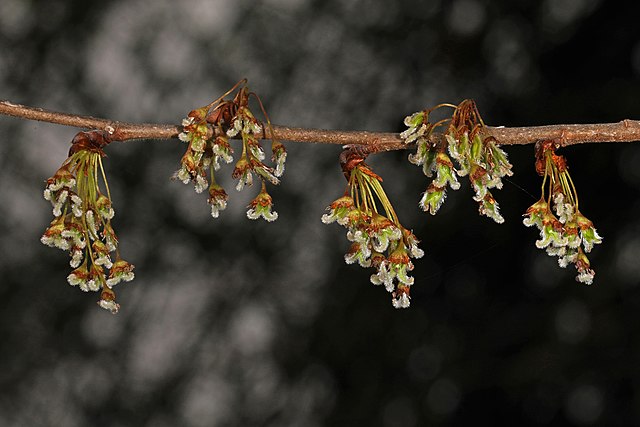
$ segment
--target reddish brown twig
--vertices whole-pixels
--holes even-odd
[[[553,139],[561,141],[563,146],[592,142],[631,142],[640,141],[640,120],[623,120],[617,123],[556,125],[525,127],[486,127],[489,136],[493,136],[501,145],[519,145],[532,144],[539,140]],[[86,129],[96,129],[110,132],[112,141],[124,141],[140,139],[169,139],[178,137],[181,127],[173,124],[129,123],[87,116],[56,112],[12,103],[8,101],[0,101],[0,114],[31,120],[35,120]],[[333,144],[342,145],[356,144],[363,145],[374,145],[376,152],[406,149],[413,147],[403,143],[399,135],[395,133],[309,129],[274,125],[273,130],[279,139],[292,142]],[[269,129],[265,129],[264,137],[271,138]],[[440,139],[440,134],[434,134],[431,138]]]

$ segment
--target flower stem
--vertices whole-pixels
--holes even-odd
[[[112,202],[110,191],[108,183],[104,169],[102,160],[100,155],[98,155],[98,160],[100,169],[105,186],[105,187],[109,201]]]

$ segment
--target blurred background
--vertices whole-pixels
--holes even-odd
[[[584,214],[592,220],[605,241],[589,255],[597,274],[593,286],[577,284],[573,267],[565,270],[534,245],[538,233],[521,224],[522,213],[538,198],[540,181],[533,168],[533,146],[506,147],[516,173],[496,195],[506,222],[500,226],[479,215],[467,185],[452,193],[436,217],[420,212],[416,205],[429,180],[399,152],[375,156],[369,162],[380,175],[403,224],[420,237],[426,256],[416,262],[411,309],[393,310],[388,293],[368,282],[371,272],[342,261],[348,245],[342,227],[320,223],[325,207],[344,192],[345,183],[337,161],[340,147],[287,143],[289,155],[283,183],[271,191],[280,219],[273,224],[245,219],[245,207],[259,189],[233,190],[230,165],[222,170],[222,183],[231,195],[228,209],[212,221],[205,196],[171,178],[186,147],[176,140],[131,142],[109,146],[106,166],[116,211],[114,223],[124,257],[136,265],[136,280],[117,287],[121,311],[116,317],[96,306],[97,297],[68,286],[68,256],[38,242],[52,215],[49,203],[41,198],[45,180],[60,166],[77,129],[0,116],[0,426],[425,426],[464,426],[484,420],[495,425],[640,425],[640,146],[636,144],[590,144],[564,149]],[[637,24],[637,2],[589,0],[506,1],[240,0],[231,1],[105,0],[99,2],[4,0],[0,1],[0,98],[50,109],[129,121],[178,123],[193,108],[207,104],[246,76],[276,124],[333,129],[401,131],[404,115],[432,105],[474,97],[487,124],[511,126],[607,122],[640,118],[640,28]]]

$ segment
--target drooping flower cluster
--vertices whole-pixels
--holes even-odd
[[[540,232],[540,239],[536,241],[536,246],[541,249],[545,249],[550,256],[557,256],[559,265],[564,268],[573,262],[578,272],[576,280],[582,283],[591,284],[595,274],[585,253],[589,253],[595,245],[601,243],[602,239],[598,234],[592,222],[581,213],[578,207],[578,198],[576,190],[568,171],[566,159],[555,152],[559,145],[555,140],[540,141],[536,146],[536,170],[543,178],[541,199],[527,209],[523,222],[527,227],[536,226]],[[545,188],[547,184],[549,193],[546,197]]]
[[[229,142],[229,138],[242,138],[242,152],[234,167],[232,178],[238,180],[235,190],[240,191],[245,187],[253,185],[253,173],[263,180],[275,185],[279,184],[279,177],[283,174],[287,153],[282,143],[275,139],[273,130],[260,101],[256,96],[265,115],[272,140],[272,154],[271,159],[276,166],[272,168],[264,163],[266,156],[260,142],[264,135],[264,126],[254,115],[248,107],[249,95],[256,95],[247,91],[246,80],[242,80],[224,95],[207,106],[191,111],[186,119],[182,121],[183,131],[179,135],[179,139],[189,144],[181,163],[181,167],[174,176],[186,184],[193,181],[197,194],[208,188],[208,202],[211,207],[211,216],[216,219],[227,206],[228,194],[215,180],[215,171],[220,170],[220,162],[232,163],[234,151]],[[224,97],[236,90],[239,85],[240,89],[233,100],[224,100]],[[267,194],[263,184],[261,194]],[[248,217],[253,218],[248,212]]]
[[[415,279],[408,274],[414,268],[410,258],[421,258],[424,253],[418,246],[419,242],[413,233],[402,226],[381,184],[382,180],[364,161],[365,155],[354,150],[346,150],[341,157],[343,170],[348,181],[348,187],[344,196],[332,202],[328,208],[329,212],[322,216],[322,223],[329,224],[335,222],[347,228],[347,238],[352,244],[345,257],[345,263],[350,264],[358,263],[362,267],[373,267],[378,271],[369,278],[374,285],[384,285],[387,291],[392,293],[392,303],[395,308],[407,308],[410,304],[410,288]],[[384,214],[378,211],[378,203],[383,207]]]
[[[112,205],[110,193],[102,162],[102,147],[109,143],[109,133],[101,131],[91,131],[78,133],[73,140],[70,155],[52,177],[48,179],[44,193],[44,198],[52,203],[54,219],[41,238],[43,244],[70,252],[70,266],[75,269],[67,276],[68,284],[78,287],[85,292],[102,290],[101,299],[97,304],[115,314],[120,307],[115,300],[115,294],[112,289],[117,283],[134,280],[134,266],[120,257],[117,237],[111,223],[115,213]],[[102,178],[103,189],[98,183]],[[115,251],[115,258],[111,255]]]
[[[485,136],[484,124],[473,100],[465,100],[460,105],[442,104],[431,109],[415,113],[406,117],[404,123],[409,128],[400,134],[405,143],[416,143],[416,154],[409,155],[409,162],[422,167],[424,174],[429,177],[435,176],[418,204],[424,211],[435,214],[442,205],[446,197],[447,186],[454,190],[461,188],[457,177],[468,176],[475,193],[473,198],[479,205],[479,213],[493,219],[497,223],[504,222],[495,199],[489,190],[493,188],[502,189],[502,177],[512,175],[511,166],[504,151],[500,149],[493,137]],[[442,107],[451,107],[455,109],[445,133],[445,141],[432,142],[431,137],[435,129],[445,125],[448,119],[433,123],[429,123],[429,115],[435,110]],[[458,167],[454,167],[454,159]]]

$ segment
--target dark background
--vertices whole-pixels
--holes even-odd
[[[235,192],[227,166],[222,180],[231,196],[230,207],[213,221],[203,196],[171,179],[185,147],[176,141],[141,141],[108,146],[107,168],[116,210],[115,226],[125,258],[137,265],[135,281],[117,287],[121,311],[116,317],[95,306],[96,297],[67,286],[68,256],[38,243],[51,218],[50,206],[42,197],[43,183],[62,162],[76,129],[0,116],[0,426],[207,426],[264,425],[275,426],[366,425],[379,426],[468,425],[484,421],[497,425],[594,425],[623,426],[640,425],[640,233],[640,150],[633,144],[582,145],[565,149],[582,209],[605,239],[589,256],[597,273],[593,286],[577,284],[573,267],[564,270],[535,246],[536,232],[521,225],[521,213],[538,198],[540,181],[533,169],[533,146],[506,147],[516,173],[496,195],[506,220],[502,227],[479,215],[467,185],[450,196],[436,217],[418,211],[416,204],[429,181],[399,152],[371,158],[405,226],[413,228],[427,254],[416,263],[411,309],[393,310],[388,293],[368,283],[370,271],[344,264],[342,257],[348,246],[342,227],[319,222],[325,207],[343,192],[345,184],[337,162],[340,147],[291,143],[283,184],[271,191],[280,219],[273,224],[245,219],[245,206],[258,189]],[[511,126],[604,122],[640,118],[640,33],[636,3],[589,0],[507,1],[323,1],[317,0],[223,1],[52,1],[1,0],[0,5],[0,98],[51,109],[130,121],[178,123],[192,108],[207,104],[244,76],[262,97],[274,123],[317,128],[400,131],[403,116],[427,106],[475,98],[487,124]]]

